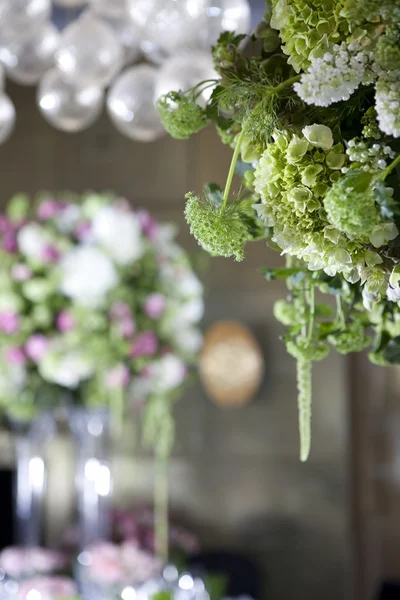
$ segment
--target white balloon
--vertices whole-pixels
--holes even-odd
[[[140,65],[126,70],[114,83],[110,89],[107,101],[107,108],[111,119],[120,132],[131,139],[146,142],[152,141],[160,137],[165,133],[153,101],[156,81],[158,73],[157,68],[147,65]]]
[[[20,36],[10,35],[3,37],[0,43],[0,59],[5,66],[9,78],[18,83],[28,85],[35,85],[47,70],[52,66],[54,59],[54,54],[58,46],[60,36],[58,31],[51,23],[45,23],[41,27],[29,32],[28,36]]]
[[[51,0],[0,0],[0,29],[1,33],[10,33],[25,34],[28,28],[31,30],[49,20],[51,16]]]
[[[114,33],[120,44],[121,44],[124,56],[124,64],[126,65],[136,61],[139,57],[141,52],[140,42],[141,38],[140,33],[137,27],[129,17],[128,19],[126,14],[119,15],[105,14],[99,15],[99,17]]]
[[[221,32],[226,31],[234,31],[238,33],[246,33],[250,30],[251,14],[251,10],[248,0],[209,0],[209,4],[206,9],[207,19],[207,32],[208,30],[207,41],[208,44],[214,44],[217,40]]]
[[[109,84],[123,65],[123,50],[113,30],[100,19],[87,11],[81,18],[74,22],[65,29],[61,37],[59,48],[56,54],[56,65],[61,72],[65,80],[79,86],[105,86]]]
[[[107,16],[120,17],[127,14],[127,0],[88,0],[92,6],[94,11],[98,14],[102,16]]]
[[[15,108],[12,102],[8,96],[4,93],[0,93],[0,144],[4,143],[9,137],[14,127],[16,118],[16,113]]]
[[[86,0],[53,0],[54,4],[66,8],[74,8],[82,6],[86,4]]]
[[[160,69],[155,88],[155,100],[171,91],[186,91],[201,82],[207,80],[218,79],[219,77],[214,68],[212,59],[209,52],[199,50],[197,51],[192,51],[182,55],[176,55],[167,60]],[[211,86],[204,90],[197,100],[200,105],[204,105],[211,95],[213,87],[211,83]]]
[[[206,8],[209,0],[127,0],[130,14],[133,20],[142,31],[143,39],[155,44],[168,53],[172,53],[182,46],[195,46],[199,39],[199,35],[203,35],[206,18]]]
[[[77,87],[72,84],[68,83],[62,78],[62,74],[56,69],[52,69],[44,75],[39,85],[37,95],[37,100],[41,113],[48,122],[57,128],[67,132],[76,132],[85,129],[95,122],[102,110],[104,98],[104,92],[102,88],[94,86]]]

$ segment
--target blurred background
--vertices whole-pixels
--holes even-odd
[[[239,264],[218,257],[207,262],[202,275],[207,290],[204,329],[221,319],[233,319],[248,327],[259,342],[265,363],[265,375],[259,393],[243,407],[221,407],[210,401],[199,381],[193,385],[176,405],[177,439],[170,465],[170,488],[171,510],[195,532],[203,550],[237,552],[253,560],[262,574],[261,600],[368,600],[376,597],[381,582],[400,576],[400,451],[398,447],[400,420],[397,395],[400,379],[398,369],[377,369],[361,357],[345,359],[332,352],[329,358],[316,366],[314,374],[313,452],[305,466],[298,461],[298,444],[295,365],[279,339],[281,328],[272,315],[273,302],[285,295],[284,282],[265,282],[259,268],[280,265],[280,258],[262,242],[249,246],[246,260]],[[224,182],[232,153],[209,128],[187,141],[175,141],[166,136],[147,144],[132,141],[119,134],[105,114],[88,130],[70,136],[53,128],[44,120],[35,106],[35,89],[7,83],[7,92],[14,103],[18,117],[13,135],[0,150],[2,203],[18,190],[32,194],[42,189],[84,191],[109,189],[152,212],[157,219],[176,222],[180,228],[180,243],[191,252],[199,251],[183,219],[184,195],[189,189],[199,193],[205,181]],[[46,539],[53,546],[68,527],[74,508],[73,454],[69,437],[60,434],[51,442],[46,513]],[[128,508],[138,502],[152,502],[152,466],[149,458],[139,455],[134,458],[122,450],[114,459],[115,490],[112,498],[117,508]],[[0,437],[0,456],[3,514],[11,514],[10,474],[14,467],[12,439],[4,430]],[[264,0],[252,0],[252,21],[256,24],[264,11]],[[10,519],[1,519],[1,545],[10,543]]]

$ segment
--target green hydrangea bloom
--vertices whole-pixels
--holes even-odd
[[[187,200],[185,211],[185,216],[191,231],[201,247],[213,255],[229,257],[233,256],[238,262],[244,259],[244,246],[250,237],[243,219],[248,212],[248,203],[240,202],[231,202],[225,207],[217,205],[206,196],[201,198],[189,192],[186,196]]]
[[[322,57],[328,50],[331,43],[340,43],[346,40],[350,32],[349,23],[341,14],[343,2],[336,0],[324,0],[324,2],[315,2],[315,0],[272,0],[272,11],[271,26],[279,31],[283,45],[282,49],[289,57],[288,61],[297,72],[308,69],[313,59]]]
[[[351,238],[331,224],[324,208],[323,199],[334,182],[341,178],[341,165],[345,165],[348,159],[344,153],[341,144],[334,145],[330,130],[306,128],[307,137],[287,132],[274,132],[274,143],[269,144],[259,161],[255,171],[254,186],[262,201],[256,208],[259,215],[269,227],[273,227],[273,239],[285,253],[304,260],[311,270],[324,269],[327,274],[331,276],[342,272],[349,282],[354,283],[360,279],[360,269],[365,263],[366,244],[370,241],[366,235],[361,239]]]
[[[400,18],[400,6],[397,0],[345,0],[343,3],[343,7],[341,10],[341,15],[348,19],[351,25],[355,26],[367,21],[371,22],[376,20],[380,15],[385,19],[396,21]]]
[[[355,321],[347,326],[345,330],[341,331],[337,334],[328,336],[329,343],[341,354],[345,355],[354,352],[359,352],[365,349],[371,342],[371,338],[365,334],[365,328],[359,321]]]
[[[298,309],[300,308],[293,304],[284,300],[279,300],[274,303],[273,311],[275,318],[280,322],[286,326],[290,326],[305,322],[304,321],[304,311]]]
[[[167,132],[175,139],[186,139],[206,126],[208,122],[207,116],[205,110],[200,106],[190,97],[181,92],[171,92],[163,96],[157,101],[157,109],[163,125]]]

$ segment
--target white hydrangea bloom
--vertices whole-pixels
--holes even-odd
[[[332,52],[328,52],[321,58],[314,59],[307,73],[303,74],[300,82],[294,84],[294,88],[300,98],[308,104],[325,107],[336,102],[347,100],[365,79],[370,80],[371,76],[370,68],[368,69],[370,57],[367,53],[359,50],[359,44],[343,44],[333,46]]]
[[[378,79],[376,85],[376,96],[375,94],[377,117],[380,129],[386,134],[395,137],[400,137],[400,71],[391,71],[381,75]]]
[[[141,258],[144,252],[140,223],[134,213],[122,211],[112,206],[106,206],[99,211],[95,216],[93,220],[93,239],[103,247],[117,264],[123,265],[127,265],[135,262]]]

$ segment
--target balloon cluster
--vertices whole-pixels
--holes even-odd
[[[76,132],[87,128],[99,117],[105,102],[110,118],[118,130],[129,138],[140,141],[151,141],[164,134],[154,103],[159,96],[174,89],[186,90],[202,79],[209,79],[215,76],[208,48],[223,30],[247,32],[250,22],[250,8],[247,0],[53,0],[0,0],[0,143],[5,142],[11,133],[16,119],[15,107],[4,91],[4,71],[8,78],[22,85],[37,85],[37,103],[44,118],[57,129],[68,132]],[[55,18],[58,10],[64,14],[67,25],[60,29]]]

